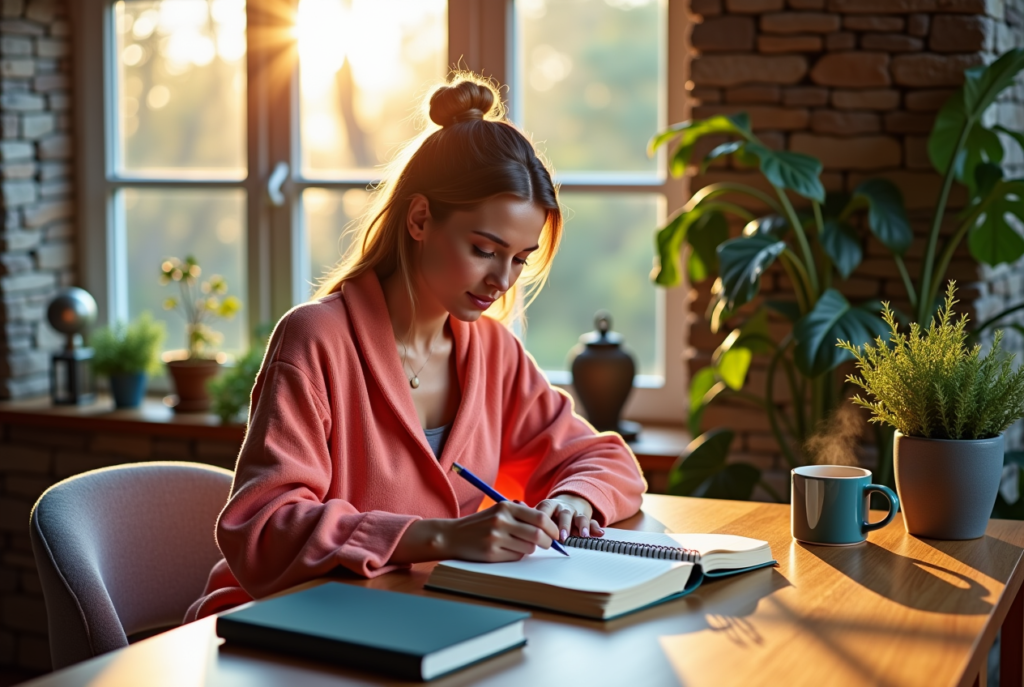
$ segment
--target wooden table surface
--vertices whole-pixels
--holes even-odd
[[[793,542],[789,534],[789,506],[648,495],[642,513],[620,525],[631,529],[732,533],[768,540],[780,566],[703,584],[693,595],[608,622],[592,621],[538,611],[526,622],[527,646],[431,683],[439,686],[490,685],[537,687],[544,685],[709,685],[850,685],[915,686],[968,685],[985,682],[983,666],[992,641],[1008,613],[1002,672],[1013,683],[1020,684],[1024,594],[1018,595],[1023,577],[1024,523],[992,520],[983,539],[961,542],[925,540],[907,536],[900,518],[852,548],[810,547]],[[31,686],[221,686],[394,684],[386,678],[278,655],[219,645],[211,617],[36,680]],[[462,598],[421,590],[431,565],[418,565],[414,570],[351,583],[447,598]]]

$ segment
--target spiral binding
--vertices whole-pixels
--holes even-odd
[[[649,544],[625,542],[601,538],[571,536],[563,543],[571,547],[656,559],[696,563],[701,559],[699,551],[678,547],[672,547]]]

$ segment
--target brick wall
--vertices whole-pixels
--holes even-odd
[[[45,607],[32,553],[27,526],[31,507],[46,488],[65,478],[89,470],[112,465],[151,460],[195,461],[233,469],[241,441],[195,439],[179,436],[174,438],[138,433],[79,432],[17,424],[0,424],[0,666],[15,666],[30,671],[47,672],[51,669]]]
[[[72,146],[70,32],[65,2],[56,0],[2,0],[0,7],[0,199],[3,222],[0,239],[0,398],[20,398],[48,392],[49,353],[60,346],[61,339],[45,322],[45,308],[59,287],[76,283],[73,187],[70,157]]]
[[[961,82],[964,68],[991,60],[1001,52],[1024,44],[1024,0],[691,0],[696,23],[690,39],[695,52],[690,75],[695,118],[747,110],[756,134],[771,147],[815,155],[824,163],[823,183],[828,191],[851,190],[869,176],[886,176],[902,188],[917,239],[906,257],[916,279],[940,182],[927,159],[926,143],[937,109]],[[749,461],[770,472],[770,479],[782,486],[788,480],[765,414],[748,406],[722,403],[704,414],[704,428],[726,425],[738,430],[733,459]],[[976,317],[985,318],[1024,298],[1024,279],[1015,268],[978,269],[963,244],[947,274],[961,284],[960,298],[972,305]],[[852,299],[884,298],[906,309],[906,292],[885,247],[871,238],[864,243],[865,262],[839,289]],[[710,299],[710,281],[693,289],[690,374],[707,364],[711,354],[728,332],[713,334],[702,316]],[[1010,127],[1024,130],[1024,89],[1017,86],[988,115]],[[718,181],[735,180],[766,188],[757,174],[719,163],[691,182],[692,191]],[[792,292],[786,276],[777,266],[761,281],[764,297],[785,297]],[[763,394],[766,360],[755,360],[747,390]],[[1020,173],[1024,159],[1015,147],[1010,145],[1009,170]],[[780,378],[774,399],[781,408],[792,402]],[[1016,332],[1007,335],[1010,349],[1024,350]],[[1019,426],[1010,434],[1010,446],[1021,447]],[[953,208],[965,201],[961,188],[953,194]],[[789,328],[780,322],[773,323],[778,335]],[[742,322],[742,313],[731,324]]]

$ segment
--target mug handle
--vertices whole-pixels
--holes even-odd
[[[899,508],[899,500],[897,495],[889,488],[883,485],[874,484],[870,484],[863,488],[865,498],[872,493],[879,493],[885,496],[889,503],[889,511],[883,519],[877,522],[873,523],[866,521],[862,523],[862,531],[866,533],[872,531],[879,529],[890,523],[895,516]]]

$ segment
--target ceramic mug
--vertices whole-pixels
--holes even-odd
[[[793,539],[809,544],[839,546],[858,544],[866,540],[867,533],[885,526],[893,519],[899,508],[899,500],[896,494],[886,486],[871,483],[872,472],[858,467],[823,465],[797,467],[791,471],[791,525]],[[889,501],[889,511],[882,520],[872,523],[868,522],[870,494],[875,492],[883,494]]]

